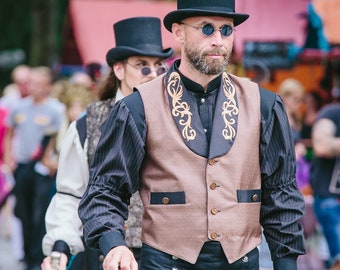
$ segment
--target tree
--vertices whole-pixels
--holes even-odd
[[[25,63],[32,66],[43,65],[51,66],[59,61],[60,50],[62,41],[62,32],[64,19],[67,13],[68,0],[10,0],[6,1],[0,1],[0,57],[0,88],[2,89],[9,81],[9,75],[14,66],[21,63]],[[14,56],[11,62],[11,52],[17,51],[24,52],[25,57],[22,62],[17,63]],[[6,58],[1,58],[3,55]]]

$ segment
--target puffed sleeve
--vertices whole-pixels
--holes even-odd
[[[299,222],[304,213],[305,205],[304,200],[297,186],[295,174],[296,170],[294,146],[289,124],[282,100],[277,94],[269,119],[262,119],[261,147],[260,145],[261,161],[262,191],[263,197],[261,209],[261,224],[263,227],[265,236],[269,246],[275,270],[284,269],[296,269],[296,260],[297,256],[305,253],[303,229]]]
[[[54,244],[57,240],[62,240],[68,244],[72,254],[76,254],[84,250],[83,242],[81,238],[83,234],[82,224],[78,216],[78,208],[79,202],[87,187],[89,176],[89,170],[87,161],[86,146],[86,142],[84,149],[81,145],[78,132],[76,128],[76,122],[72,122],[69,127],[64,139],[59,158],[56,182],[57,192],[53,197],[48,208],[45,216],[46,234],[43,239],[42,245],[44,254],[48,256],[51,252]]]

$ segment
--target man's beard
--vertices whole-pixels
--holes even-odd
[[[221,73],[226,70],[228,63],[229,65],[230,53],[226,53],[218,49],[200,54],[196,49],[192,48],[191,49],[188,45],[185,49],[185,54],[191,65],[197,70],[201,73],[207,75],[216,75]],[[209,61],[204,57],[208,54],[219,54],[224,55],[225,58],[223,62],[220,62],[216,60],[211,60]]]

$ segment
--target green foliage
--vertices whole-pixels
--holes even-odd
[[[33,66],[38,65],[51,65],[58,60],[62,39],[62,29],[64,20],[67,13],[68,0],[4,0],[0,2],[0,54],[5,51],[12,51],[22,49],[26,55],[25,63]],[[10,73],[13,67],[9,66],[4,67],[0,62],[0,91],[9,81]]]
[[[31,25],[30,14],[30,1],[24,0],[11,0],[7,1],[0,1],[0,36],[2,37],[0,40],[0,50],[14,48],[27,48],[29,38],[30,34]]]

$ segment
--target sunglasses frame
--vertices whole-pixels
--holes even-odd
[[[128,62],[125,63],[131,66],[140,71],[143,76],[147,76],[151,74],[154,70],[156,72],[157,76],[159,76],[165,73],[167,70],[165,66],[160,66],[156,69],[152,69],[148,66],[147,65],[140,67],[139,67]],[[162,72],[158,72],[161,70],[162,70]]]
[[[206,25],[200,26],[196,26],[181,22],[180,24],[191,27],[197,30],[201,29],[201,31],[203,35],[208,37],[213,35],[216,31],[218,31],[220,32],[222,37],[227,37],[231,36],[234,31],[236,31],[236,29],[232,26],[228,24],[223,25],[219,28],[215,28],[213,24],[209,23],[204,24]],[[228,27],[228,33],[226,34],[223,33],[223,29],[224,27]],[[208,29],[206,28],[208,27],[213,30],[211,33],[207,33]]]

